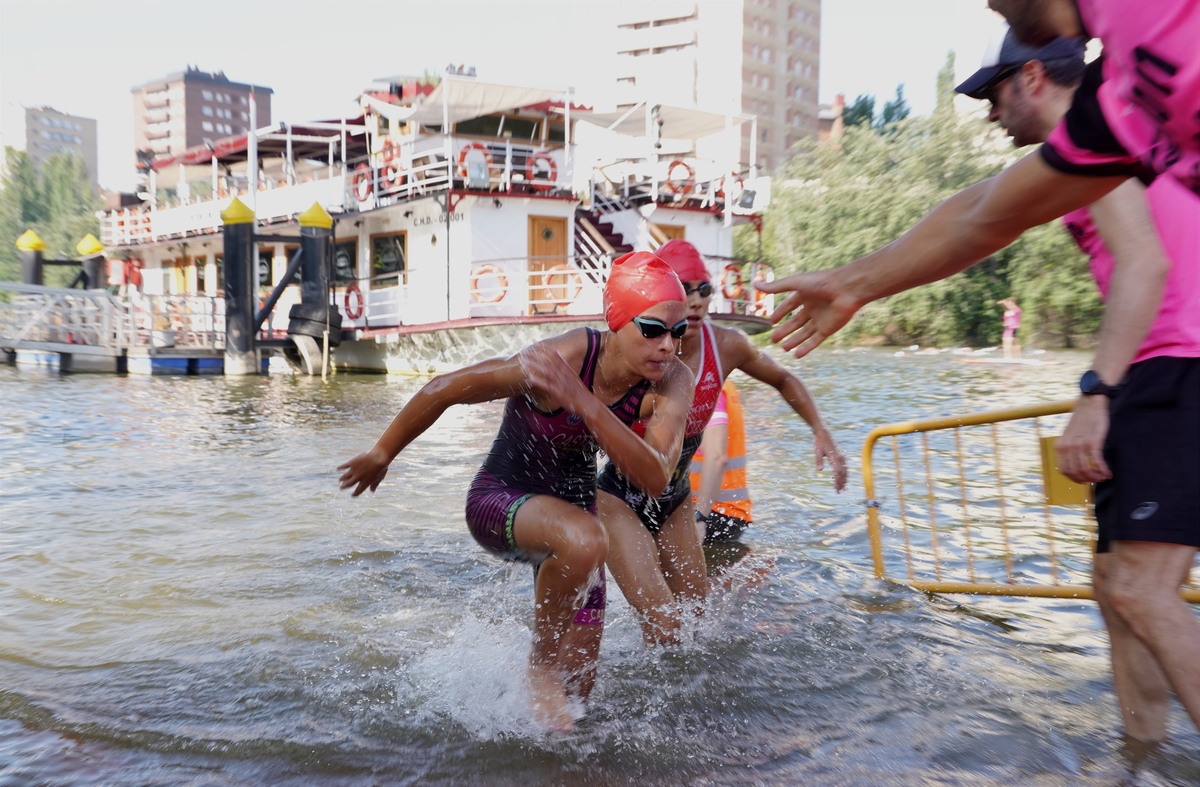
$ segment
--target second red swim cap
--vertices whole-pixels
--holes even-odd
[[[668,264],[677,275],[681,281],[709,281],[710,277],[702,257],[696,248],[688,241],[681,239],[674,239],[668,241],[655,251],[656,256]]]
[[[606,321],[611,331],[616,331],[628,324],[631,320],[656,304],[671,300],[686,303],[686,295],[678,277],[667,264],[650,252],[632,252],[613,261],[606,285],[603,298]]]

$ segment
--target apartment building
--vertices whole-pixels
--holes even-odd
[[[134,150],[144,156],[176,154],[205,142],[245,133],[251,129],[270,125],[272,88],[230,81],[222,71],[211,72],[189,67],[183,70],[132,88],[134,103]],[[252,92],[256,103],[256,118],[250,118],[250,96]]]
[[[669,104],[728,114],[751,114],[758,117],[754,153],[759,169],[770,175],[788,158],[788,149],[800,139],[818,134],[818,95],[820,32],[820,0],[646,0],[612,5],[616,18],[616,92],[618,105],[630,105],[645,98]],[[750,126],[743,129],[742,159],[750,164]]]
[[[66,153],[77,156],[84,162],[93,191],[98,191],[97,169],[98,165],[97,120],[68,114],[49,107],[25,107],[24,149],[29,160],[39,172],[45,160],[54,153]]]

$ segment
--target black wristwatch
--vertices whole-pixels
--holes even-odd
[[[1088,370],[1082,375],[1079,385],[1082,394],[1087,395],[1103,395],[1112,398],[1116,397],[1120,390],[1120,386],[1111,386],[1103,382],[1098,373],[1093,370]]]

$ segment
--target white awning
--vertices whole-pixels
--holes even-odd
[[[421,124],[441,126],[445,119],[444,110],[448,107],[449,122],[454,123],[551,101],[566,101],[567,91],[561,88],[548,88],[526,87],[469,80],[444,79],[407,119]]]
[[[363,93],[360,97],[360,107],[364,110],[371,108],[379,115],[386,118],[391,122],[404,123],[408,121],[417,110],[411,106],[398,106],[381,101]]]
[[[694,140],[720,133],[731,127],[749,122],[754,118],[746,115],[726,115],[681,107],[661,106],[657,117],[663,121],[661,133],[664,139]],[[579,113],[579,120],[613,130],[627,136],[641,137],[646,135],[646,108],[642,106],[631,112],[595,113]]]

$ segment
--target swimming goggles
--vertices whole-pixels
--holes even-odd
[[[673,339],[681,339],[687,330],[688,324],[686,319],[680,321],[672,326],[667,326],[663,321],[653,318],[633,317],[632,321],[638,328],[643,336],[648,339],[656,339],[669,331]]]
[[[689,295],[694,292],[698,292],[701,298],[706,298],[712,295],[713,291],[713,285],[707,281],[700,282],[700,284],[693,288],[689,288],[685,282],[683,285],[686,295]]]

